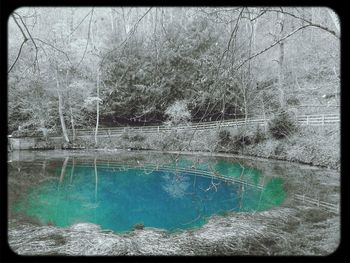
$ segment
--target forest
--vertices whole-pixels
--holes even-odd
[[[9,51],[8,68],[9,132],[21,129],[58,130],[94,126],[98,110],[101,126],[135,125],[145,125],[163,122],[167,119],[165,111],[176,102],[189,110],[191,122],[210,120],[240,118],[272,113],[283,108],[295,108],[304,113],[310,109],[307,105],[319,106],[316,110],[323,110],[324,106],[332,107],[332,98],[339,93],[339,22],[335,12],[326,8],[267,8],[247,7],[225,8],[129,8],[22,8],[13,12],[9,19]]]

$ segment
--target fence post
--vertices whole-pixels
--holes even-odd
[[[159,126],[157,126],[157,133],[159,133]]]
[[[323,113],[322,118],[322,127],[325,123],[325,115]]]
[[[309,125],[309,116],[307,114],[306,119],[306,125]]]

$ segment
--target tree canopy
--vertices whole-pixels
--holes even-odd
[[[164,8],[157,7],[79,8],[35,8],[18,8],[9,18],[8,80],[9,132],[25,129],[61,131],[64,124],[69,129],[94,127],[98,110],[101,126],[130,125],[147,125],[166,121],[172,105],[181,102],[189,112],[190,122],[238,118],[268,114],[282,108],[293,109],[303,113],[310,109],[304,105],[318,105],[320,109],[334,102],[330,99],[339,93],[339,46],[340,30],[338,18],[331,9],[318,7],[286,7]]]

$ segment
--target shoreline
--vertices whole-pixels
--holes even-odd
[[[258,155],[248,154],[244,154],[225,152],[196,151],[174,151],[168,150],[146,149],[134,149],[112,148],[97,148],[75,149],[49,149],[39,149],[17,150],[13,150],[7,153],[9,155],[15,152],[49,152],[47,151],[56,152],[69,152],[73,153],[96,152],[110,153],[119,152],[145,152],[160,153],[171,154],[194,155],[203,156],[222,157],[244,159],[257,160],[267,162],[271,161],[276,162],[285,162],[298,165],[305,166],[311,168],[311,167],[335,171],[340,171],[340,166],[337,168],[321,165],[317,165],[312,163],[304,162],[297,160],[293,161],[282,157],[283,156],[266,157]]]

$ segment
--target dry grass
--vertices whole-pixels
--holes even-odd
[[[9,234],[9,244],[16,253],[23,255],[157,255],[327,255],[335,250],[339,242],[339,216],[322,211],[301,206],[295,209],[287,208],[278,208],[263,212],[251,213],[233,213],[226,216],[214,216],[210,218],[209,222],[199,229],[170,233],[157,229],[149,228],[139,229],[128,233],[120,234],[101,230],[97,225],[86,223],[76,224],[68,228],[58,228],[51,226],[38,226],[31,224],[18,225],[15,221],[10,223]]]

